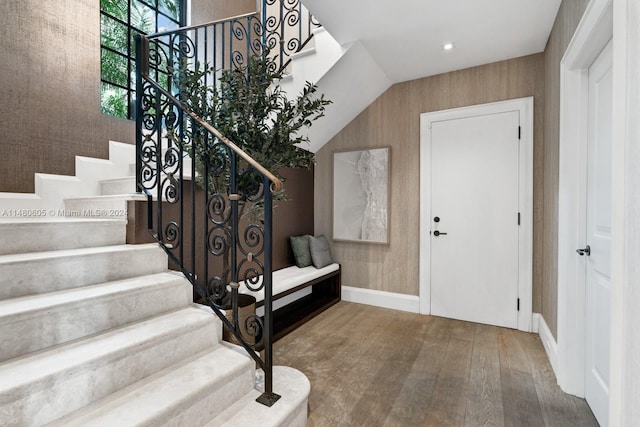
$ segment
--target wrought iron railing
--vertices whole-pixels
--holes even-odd
[[[304,30],[288,31],[284,21],[296,25],[303,20],[303,9],[289,0],[282,0],[279,10],[288,12],[275,18],[251,14],[136,38],[136,125],[137,159],[136,164],[137,188],[148,197],[148,228],[167,253],[170,260],[193,285],[197,298],[209,305],[265,374],[264,392],[257,400],[270,407],[279,397],[273,390],[272,353],[273,322],[272,297],[272,193],[282,190],[282,182],[199,116],[197,106],[189,104],[190,95],[180,92],[182,86],[176,71],[184,66],[197,71],[202,64],[210,71],[201,75],[201,87],[215,86],[220,73],[227,69],[241,69],[248,64],[250,56],[270,54],[282,66],[286,66],[295,45],[302,49],[307,40],[300,42]],[[251,315],[243,322],[239,321],[239,287],[264,294],[264,316]],[[274,5],[277,0],[265,0],[264,6]],[[286,40],[288,34],[298,37],[294,42]],[[249,218],[242,214],[248,211],[258,214]],[[297,9],[298,19],[288,18]]]
[[[276,63],[284,70],[290,62],[292,55],[302,50],[313,38],[313,30],[322,26],[304,6],[300,0],[262,0],[262,20],[264,35],[264,43],[276,57]]]

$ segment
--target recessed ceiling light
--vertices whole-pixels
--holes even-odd
[[[450,51],[450,50],[454,49],[454,44],[452,42],[448,42],[448,43],[443,44],[442,48],[446,51]]]

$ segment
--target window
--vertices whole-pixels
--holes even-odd
[[[168,30],[184,26],[185,20],[185,0],[100,0],[101,20],[101,109],[103,113],[123,118],[133,118],[133,101],[135,97],[135,35],[140,33],[147,34]]]

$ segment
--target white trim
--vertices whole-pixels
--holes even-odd
[[[558,372],[558,347],[556,342],[542,315],[538,313],[534,313],[534,317],[536,318],[537,322],[538,333],[542,342],[544,348],[548,357],[550,364],[557,378]]]
[[[431,224],[429,203],[431,198],[430,168],[431,160],[431,123],[437,121],[497,113],[516,110],[520,112],[520,124],[522,131],[520,144],[519,191],[519,210],[521,214],[521,225],[519,229],[519,272],[518,295],[520,299],[520,310],[518,314],[518,330],[531,332],[532,308],[532,272],[533,212],[533,97],[516,99],[420,114],[420,262],[419,266],[420,314],[430,314],[430,240],[428,232]]]
[[[392,309],[397,310],[414,313],[419,313],[419,297],[417,296],[360,288],[346,286],[342,286],[342,300],[345,301]]]
[[[557,351],[558,355],[557,376],[559,385],[565,392],[584,397],[585,299],[585,261],[575,254],[575,249],[585,245],[586,233],[586,179],[587,167],[586,136],[588,121],[588,69],[612,35],[612,0],[593,0],[589,4],[561,62],[560,146],[559,153],[558,280],[558,316]]]
[[[532,319],[531,330],[532,333],[539,333],[539,326],[540,318],[543,316],[539,313],[535,313],[535,311],[532,315]]]
[[[633,362],[637,357],[638,352],[633,350],[630,332],[633,325],[627,323],[633,320],[631,312],[636,310],[637,298],[633,298],[632,289],[638,285],[630,266],[637,265],[639,257],[637,245],[630,242],[637,236],[638,222],[633,211],[637,212],[637,186],[639,173],[637,151],[638,138],[637,133],[638,105],[636,100],[638,87],[637,80],[638,42],[637,31],[639,19],[637,0],[616,0],[614,5],[613,46],[613,84],[614,88],[613,103],[613,138],[612,157],[613,165],[612,188],[612,223],[611,308],[610,393],[609,426],[632,425],[638,421],[632,417],[637,411],[639,375],[637,369],[633,369]]]

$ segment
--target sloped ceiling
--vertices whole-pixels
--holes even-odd
[[[400,82],[540,52],[544,49],[558,10],[562,0],[319,0],[302,0],[305,5],[340,44],[345,45],[359,40],[392,82]],[[448,42],[454,43],[455,47],[452,51],[444,51],[442,45]]]

